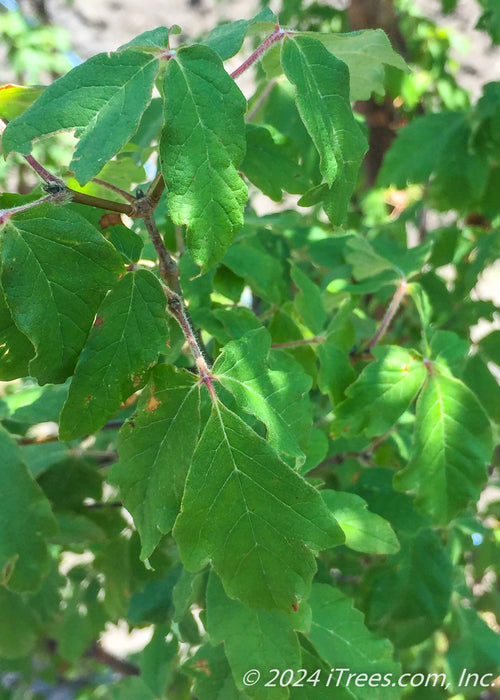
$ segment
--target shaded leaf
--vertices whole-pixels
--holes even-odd
[[[114,284],[117,274],[124,269],[119,255],[91,224],[74,212],[54,205],[43,205],[34,210],[18,215],[6,225],[0,238],[2,261],[2,282],[7,302],[17,326],[33,343],[37,354],[29,363],[30,374],[38,379],[40,384],[64,381],[72,372],[79,354],[84,345],[96,311],[107,290]]]
[[[297,286],[299,291],[295,298],[295,304],[303,322],[313,333],[320,334],[326,322],[326,314],[320,290],[318,286],[298,267],[293,267],[291,271],[291,277]]]
[[[68,397],[60,416],[60,436],[64,441],[96,432],[119,410],[121,403],[143,385],[149,369],[157,362],[159,353],[165,348],[168,336],[166,317],[166,297],[156,277],[149,271],[140,270],[123,276],[106,297],[97,312],[96,320],[79,359],[70,385]]]
[[[392,673],[395,678],[399,676],[400,667],[393,659],[393,650],[389,641],[376,638],[363,623],[363,614],[354,608],[352,600],[339,591],[326,584],[314,584],[309,601],[312,613],[312,620],[309,638],[321,657],[330,664],[333,669],[348,669],[350,673],[381,674]],[[357,698],[375,698],[380,697],[379,689],[368,686],[358,687],[354,690]],[[384,688],[384,698],[399,698],[399,689]],[[345,684],[348,674],[344,673],[340,680],[341,685]],[[356,643],[351,643],[354,638]]]
[[[379,634],[389,637],[398,647],[404,648],[421,642],[432,634],[441,624],[448,611],[452,584],[452,564],[437,535],[429,527],[415,530],[409,534],[398,533],[401,546],[400,552],[389,557],[383,566],[373,570],[368,576],[367,582],[369,593],[367,604],[367,621],[371,628],[375,628]]]
[[[278,610],[267,610],[250,608],[238,601],[229,599],[216,575],[212,571],[210,575],[207,590],[207,630],[212,644],[223,642],[226,656],[229,662],[235,683],[240,690],[255,698],[288,698],[288,689],[280,686],[272,689],[263,687],[263,681],[251,687],[246,688],[243,682],[243,675],[250,669],[258,669],[263,680],[268,676],[270,659],[273,666],[282,669],[299,669],[301,657],[299,644],[293,626],[297,613],[291,615]]]
[[[217,403],[214,407],[196,450],[188,477],[181,512],[173,529],[185,566],[190,570],[198,570],[210,560],[223,583],[227,595],[254,607],[277,608],[288,612],[308,593],[315,567],[313,551],[333,546],[342,542],[343,538],[337,525],[321,500],[320,494],[280,460],[270,445],[259,437],[235,414]]]
[[[187,674],[195,679],[192,691],[193,695],[200,700],[244,700],[250,696],[239,691],[236,686],[227,660],[222,645],[214,647],[207,642],[199,648],[195,655],[189,658],[182,667]]]
[[[14,591],[32,591],[37,589],[43,576],[49,569],[49,557],[44,539],[55,533],[56,525],[49,503],[39,486],[31,477],[21,459],[20,451],[15,441],[0,427],[0,468],[2,487],[0,494],[0,562],[1,582]]]
[[[34,646],[37,638],[36,617],[30,608],[24,601],[22,597],[8,590],[0,584],[0,656],[7,659],[22,657],[30,653]]]
[[[27,376],[29,372],[29,363],[34,354],[34,350],[33,346],[26,336],[19,330],[15,324],[6,302],[3,291],[0,287],[0,380],[7,381],[21,377]]]
[[[141,537],[142,547],[141,558],[148,558],[162,537],[171,529],[179,510],[187,472],[198,434],[199,421],[198,406],[199,401],[196,378],[188,372],[160,364],[153,372],[149,383],[142,393],[137,412],[120,430],[118,445],[120,461],[111,468],[110,480],[119,487],[125,505],[132,515]]]
[[[292,160],[287,154],[285,149],[274,142],[269,130],[263,126],[254,125],[250,123],[247,127],[247,152],[241,164],[240,169],[255,186],[268,196],[275,201],[281,201],[283,196],[282,190],[295,194],[303,194],[310,186],[310,181],[300,165]]]

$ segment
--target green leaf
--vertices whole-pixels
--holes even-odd
[[[317,346],[317,353],[319,358],[320,364],[317,380],[319,389],[324,393],[329,395],[331,401],[333,406],[338,405],[345,397],[345,389],[355,381],[355,373],[350,361],[349,354],[344,350],[338,347],[334,338],[331,335],[327,340]]]
[[[45,89],[41,96],[21,115],[8,124],[2,139],[4,154],[14,151],[29,154],[32,141],[62,130],[76,129],[76,136],[80,139],[70,165],[79,183],[83,184],[99,173],[104,164],[114,156],[132,135],[141,116],[151,99],[153,84],[158,68],[158,61],[150,55],[134,50],[129,50],[119,53],[101,53],[83,63]]]
[[[295,194],[303,194],[310,186],[310,180],[304,172],[302,167],[288,156],[286,150],[281,146],[275,143],[269,130],[265,127],[248,123],[247,128],[247,152],[241,164],[240,169],[255,186],[268,196],[275,201],[281,201],[283,197],[282,190]]]
[[[247,198],[247,189],[236,170],[245,153],[245,130],[244,117],[246,102],[241,92],[224,68],[221,59],[212,49],[199,45],[180,49],[168,63],[165,75],[164,92],[165,125],[160,144],[161,165],[168,192],[167,197],[170,215],[175,224],[188,226],[187,241],[192,256],[196,263],[208,269],[221,259],[243,222],[243,211]]]
[[[164,365],[159,365],[153,370],[149,383],[142,393],[137,412],[120,430],[118,445],[120,460],[111,470],[110,481],[118,486],[126,507],[132,515],[142,541],[141,559],[149,557],[163,535],[169,532],[178,514],[186,477],[198,434],[199,424],[198,404],[199,400],[196,378],[188,372]]]
[[[163,26],[151,30],[145,31],[117,49],[118,53],[131,48],[147,52],[150,51],[157,54],[167,49],[169,42],[169,34],[171,30],[168,28]],[[175,25],[171,28],[175,30]],[[174,31],[173,33],[179,33]]]
[[[24,601],[22,597],[8,590],[0,584],[0,656],[8,659],[21,657],[30,653],[34,646],[37,637],[35,616],[31,609]]]
[[[352,434],[363,432],[369,437],[381,435],[391,428],[410,405],[424,383],[427,373],[422,358],[415,353],[396,346],[382,346],[371,350],[377,361],[368,364],[354,384],[346,390],[347,397],[336,409],[337,418],[341,425],[349,424],[349,429]]]
[[[93,580],[88,587],[74,587],[73,595],[68,601],[63,613],[58,632],[58,653],[68,661],[75,662],[81,658],[103,629],[106,621],[106,617],[101,604],[96,598],[101,587]]]
[[[168,336],[166,317],[166,297],[156,277],[149,271],[140,270],[123,276],[106,297],[97,312],[97,316],[84,348],[79,358],[60,420],[60,436],[62,440],[69,440],[96,432],[119,410],[121,403],[144,384],[144,378],[151,366],[157,362],[159,353],[165,348]]]
[[[500,648],[500,640],[497,633],[493,631],[473,608],[461,608],[460,613],[460,635],[451,639],[450,645],[446,655],[446,660],[449,673],[451,677],[451,686],[457,694],[463,693],[465,688],[463,684],[464,680],[463,673],[465,668],[466,672],[466,678],[469,673],[477,673],[481,677],[485,677],[484,682],[489,681],[488,686],[492,687],[499,670]],[[471,682],[469,693],[472,689],[475,696],[478,686],[474,689]],[[490,674],[487,678],[485,674]],[[462,685],[459,684],[462,679]]]
[[[141,700],[156,700],[157,696],[151,690],[141,677],[128,677],[113,685],[108,685],[112,700]]]
[[[227,343],[214,364],[213,373],[218,381],[233,394],[240,408],[254,415],[267,426],[269,443],[281,454],[297,459],[301,464],[304,460],[303,449],[307,440],[311,424],[309,399],[307,394],[311,385],[311,380],[294,360],[283,353],[271,351],[271,339],[267,329],[260,328],[246,334],[241,339]]]
[[[437,524],[447,523],[473,500],[477,500],[482,487],[487,479],[487,465],[491,457],[493,446],[490,422],[474,394],[459,380],[451,377],[432,373],[417,403],[416,423],[409,464],[395,476],[395,485],[398,490],[412,490],[416,492],[416,505]]]
[[[224,264],[237,275],[243,277],[257,295],[275,304],[281,304],[288,294],[286,282],[284,278],[285,272],[283,263],[267,251],[259,237],[255,236],[246,236],[237,242],[228,249],[223,260]]]
[[[363,499],[354,494],[330,490],[322,490],[321,494],[324,501],[335,517],[346,537],[346,546],[356,551],[374,554],[393,554],[399,550],[399,542],[393,530],[388,522],[378,515],[367,510],[367,504]]]
[[[320,290],[318,286],[312,282],[310,278],[298,267],[293,267],[291,271],[291,276],[300,291],[295,298],[295,304],[303,322],[313,333],[320,334],[322,331],[326,322],[326,314]]]
[[[110,243],[118,250],[126,264],[138,262],[144,245],[144,243],[140,236],[125,226],[115,225],[107,228],[105,234]]]
[[[30,374],[38,379],[39,383],[62,382],[72,373],[79,354],[85,342],[99,304],[123,268],[119,254],[85,219],[69,209],[50,205],[43,205],[34,210],[28,211],[10,220],[3,230],[0,239],[2,262],[2,282],[7,302],[17,327],[28,337],[35,347],[37,355],[29,362]]]
[[[384,63],[409,73],[408,67],[402,57],[394,51],[386,34],[382,29],[369,29],[345,34],[327,34],[319,32],[301,32],[300,36],[309,36],[318,40],[338,59],[342,61],[348,66],[350,79],[350,97],[351,101],[368,100],[373,92],[379,95],[385,94],[384,77]]]
[[[315,651],[308,639],[303,636],[299,636],[301,643],[301,648],[302,658],[301,669],[307,670],[307,676],[301,681],[295,682],[290,689],[290,700],[330,700],[335,692],[335,700],[353,700],[356,696],[347,688],[339,684],[338,679],[334,676],[330,667]],[[327,682],[330,677],[330,683]]]
[[[258,31],[265,31],[272,32],[277,22],[277,18],[270,8],[264,7],[256,16],[249,20],[238,20],[233,22],[221,24],[213,29],[206,38],[203,43],[218,53],[222,60],[226,60],[236,54],[240,49],[244,39],[251,28],[253,32]]]
[[[41,578],[47,573],[49,566],[49,557],[44,539],[55,533],[56,525],[49,503],[38,485],[29,474],[21,458],[20,451],[15,441],[0,427],[0,453],[2,457],[0,464],[1,481],[3,485],[0,495],[0,562],[1,582],[12,590],[24,592],[36,590],[40,584]]]
[[[439,112],[415,118],[408,126],[399,130],[396,138],[387,152],[378,176],[378,184],[382,186],[393,185],[402,190],[410,183],[419,183],[424,182],[429,178],[435,167],[439,155],[445,146],[447,133],[463,120],[463,113],[457,112]]]
[[[214,647],[207,643],[199,648],[196,654],[188,659],[182,668],[188,675],[194,677],[195,681],[192,691],[192,695],[200,700],[244,700],[249,697],[246,693],[239,692],[233,679],[229,665],[224,653],[222,645]]]
[[[371,628],[375,628],[381,635],[387,636],[399,647],[405,648],[421,642],[434,632],[441,624],[448,611],[452,582],[452,565],[437,535],[429,528],[424,528],[408,534],[399,534],[401,551],[387,559],[386,564],[369,574],[367,582],[369,593],[367,604],[367,621]]]
[[[280,460],[271,446],[259,437],[235,413],[216,403],[196,450],[188,477],[181,511],[173,530],[186,568],[197,571],[210,560],[223,583],[227,595],[254,607],[275,608],[290,612],[295,604],[308,595],[310,584],[315,571],[314,551],[337,545],[344,539],[337,524],[324,505],[318,492]]]
[[[10,84],[0,86],[0,118],[8,121],[12,120],[21,114],[40,96],[44,89],[41,87],[27,87]]]
[[[102,476],[90,460],[77,456],[68,456],[54,464],[39,477],[38,483],[55,509],[80,509],[86,498],[91,498],[97,501],[101,500],[102,492]]]
[[[392,673],[395,679],[399,676],[400,667],[393,659],[393,650],[389,641],[376,638],[363,623],[363,615],[353,607],[352,600],[339,591],[326,584],[314,584],[309,601],[312,613],[312,620],[309,638],[321,657],[331,665],[332,669],[348,669],[348,673],[380,674]],[[354,691],[358,699],[380,697],[380,689],[367,686],[357,686]],[[384,688],[384,698],[399,698],[399,689]],[[339,682],[342,686],[346,683],[348,674],[344,673]]]
[[[500,44],[500,10],[495,0],[481,0],[481,5],[483,6],[484,10],[479,19],[476,28],[484,30],[489,33],[494,44]]]
[[[500,388],[497,377],[494,376],[483,359],[480,354],[474,354],[468,358],[462,375],[462,379],[467,386],[472,390],[490,417],[493,421],[500,424]]]
[[[34,350],[33,346],[26,336],[19,330],[15,324],[5,298],[4,293],[0,286],[0,381],[7,381],[21,377],[27,376],[29,372],[29,363],[34,354]]]
[[[141,678],[147,685],[154,694],[155,698],[166,696],[167,689],[172,679],[173,671],[173,661],[178,651],[178,642],[175,636],[169,641],[166,641],[166,637],[169,632],[168,625],[158,625],[149,644],[142,650],[138,659],[141,672]]]
[[[339,224],[344,218],[350,198],[355,186],[360,165],[367,148],[366,141],[353,115],[350,104],[349,87],[349,72],[346,64],[337,59],[316,39],[310,37],[299,36],[284,40],[282,52],[282,62],[286,77],[296,86],[296,99],[299,112],[320,156],[320,171],[330,188],[329,195],[329,215],[333,223]]]
[[[260,671],[262,680],[268,676],[271,662],[273,667],[297,670],[300,666],[301,655],[297,636],[292,626],[298,613],[291,615],[278,610],[267,610],[250,608],[238,601],[228,598],[218,577],[212,572],[208,580],[206,607],[207,630],[212,644],[224,643],[225,652],[237,687],[252,697],[264,699],[270,698],[288,698],[288,689],[280,686],[273,689],[263,688],[263,681],[252,687],[244,687],[243,676],[250,668]]]

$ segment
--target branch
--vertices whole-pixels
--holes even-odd
[[[380,340],[386,332],[406,293],[408,285],[407,279],[401,280],[395,293],[377,331],[366,347],[369,352]]]
[[[157,206],[163,192],[165,188],[165,184],[163,176],[161,172],[158,172],[155,178],[151,184],[146,195],[147,198],[150,204],[153,209]]]
[[[127,204],[89,195],[82,192],[75,191],[70,188],[66,187],[66,189],[71,195],[71,201],[76,203],[99,208],[106,210],[113,211],[125,214],[132,218],[138,218],[138,215],[135,210],[133,204]]]
[[[156,222],[152,213],[147,213],[142,218],[144,223],[158,256],[159,262],[159,268],[160,274],[169,288],[181,297],[181,292],[178,269],[176,263],[167,250],[157,227]]]
[[[292,341],[287,341],[287,342],[271,344],[271,348],[283,348],[301,346],[311,344],[320,344],[326,341],[326,337],[322,336],[314,336],[314,337]]]
[[[257,48],[244,62],[244,63],[231,73],[231,77],[234,79],[240,75],[263,56],[268,49],[276,42],[282,39],[286,35],[291,33],[283,30],[277,24],[274,32],[268,37]]]
[[[213,402],[217,401],[217,394],[213,382],[213,376],[197,340],[189,319],[188,314],[181,296],[173,292],[168,286],[164,285],[164,289],[168,302],[168,309],[171,314],[179,323],[189,345],[197,366],[200,378],[200,382],[206,385]]]

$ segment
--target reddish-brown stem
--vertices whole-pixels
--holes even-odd
[[[4,224],[9,218],[15,214],[20,213],[40,205],[44,203],[53,201],[54,199],[53,195],[48,194],[38,199],[21,205],[7,209],[0,210],[0,225]]]
[[[322,343],[326,341],[326,337],[322,336],[314,336],[314,337],[292,341],[289,341],[281,343],[275,343],[271,345],[271,348],[283,348],[300,346],[312,344],[318,344]]]
[[[367,346],[367,350],[371,350],[380,340],[386,332],[406,293],[408,285],[407,279],[401,280],[395,293],[384,315],[377,331]]]
[[[235,79],[262,57],[269,48],[276,42],[282,39],[287,33],[286,31],[281,29],[277,24],[274,32],[263,41],[257,48],[236,70],[231,73],[231,77]]]
[[[178,269],[176,263],[167,250],[165,246],[162,238],[158,230],[156,223],[152,214],[143,216],[143,220],[149,235],[157,253],[159,261],[159,268],[160,274],[169,288],[175,292],[179,296],[181,296],[181,291],[179,281]]]
[[[164,285],[164,290],[167,297],[169,311],[178,322],[190,347],[195,360],[200,378],[200,382],[206,385],[213,402],[217,401],[217,396],[213,382],[214,378],[207,363],[196,338],[181,297],[172,291],[168,286]]]
[[[48,183],[54,182],[60,185],[64,184],[62,180],[58,177],[52,174],[31,155],[22,155],[26,161],[39,176],[43,180]]]
[[[130,193],[110,183],[99,178],[92,178],[92,182],[100,185],[114,192],[122,197],[127,201],[131,203],[135,201],[135,197]]]

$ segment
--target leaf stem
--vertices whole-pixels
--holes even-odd
[[[7,222],[9,218],[15,214],[23,212],[40,205],[44,203],[53,201],[53,195],[48,194],[38,199],[9,209],[0,209],[0,225],[1,225]]]
[[[231,77],[235,79],[262,57],[269,48],[276,42],[282,39],[288,32],[280,28],[277,24],[274,32],[264,40],[250,56],[235,70],[231,73]]]
[[[281,348],[294,347],[312,344],[320,344],[326,341],[326,337],[322,336],[314,336],[314,337],[292,341],[287,341],[287,342],[271,344],[271,348]]]
[[[123,197],[127,201],[131,203],[135,201],[134,195],[110,183],[99,178],[92,178],[92,182],[100,185],[110,190]]]
[[[47,183],[51,183],[54,182],[60,185],[64,184],[62,179],[56,176],[51,173],[32,156],[23,154],[23,157],[26,161],[39,176],[43,180]]]
[[[371,350],[380,340],[386,332],[407,291],[408,283],[406,279],[402,279],[399,284],[397,289],[384,315],[377,331],[367,346],[367,350]]]

